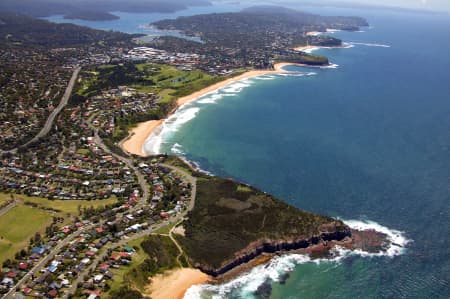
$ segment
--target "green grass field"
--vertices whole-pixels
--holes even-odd
[[[0,217],[0,263],[9,258],[13,258],[16,252],[27,246],[30,238],[37,232],[41,232],[45,231],[45,227],[49,225],[52,221],[52,215],[48,212],[31,207],[19,205],[10,210],[5,214]]]
[[[31,197],[23,195],[19,195],[15,194],[14,198],[19,200],[23,202],[23,203],[28,202],[34,203],[39,205],[39,207],[46,208],[51,208],[60,211],[65,214],[68,213],[74,216],[78,216],[78,207],[93,207],[95,208],[116,203],[118,198],[112,197],[108,199],[102,200],[93,200],[89,201],[85,200],[49,200],[45,198],[37,197]],[[0,193],[0,203],[11,199],[10,194]]]
[[[113,197],[109,199],[103,200],[88,201],[80,200],[50,200],[43,198],[14,194],[14,198],[21,201],[19,204],[0,217],[0,263],[9,258],[13,258],[15,253],[26,247],[30,238],[37,232],[44,232],[46,227],[52,222],[53,216],[65,217],[65,223],[69,223],[72,217],[66,217],[67,213],[73,216],[78,216],[78,207],[84,208],[91,207],[97,208],[106,205],[117,203],[117,198]],[[12,199],[11,194],[0,193],[0,204]],[[62,212],[53,213],[43,210],[43,208],[51,208]],[[39,207],[34,207],[24,204],[27,202],[37,204]]]

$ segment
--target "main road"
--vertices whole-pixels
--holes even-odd
[[[47,135],[50,131],[53,125],[54,121],[56,117],[68,103],[80,71],[81,71],[81,67],[77,67],[73,72],[72,76],[67,87],[63,96],[58,106],[51,112],[44,125],[40,132],[32,139],[23,145],[25,147],[37,141],[41,138]]]
[[[54,121],[56,117],[68,103],[69,100],[77,79],[80,71],[81,71],[81,67],[74,68],[74,70],[71,78],[63,96],[59,104],[50,114],[45,123],[43,127],[34,138],[19,147],[25,147],[31,144],[36,142],[43,137],[47,135],[50,131],[53,125]],[[14,148],[9,150],[1,150],[0,148],[0,153],[16,153],[18,148]]]

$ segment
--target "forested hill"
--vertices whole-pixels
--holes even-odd
[[[86,12],[105,13],[117,11],[125,12],[170,13],[185,9],[194,5],[210,5],[209,0],[129,0],[125,1],[119,0],[72,0],[68,1],[56,0],[0,0],[0,11],[6,11],[18,13],[36,17],[45,17],[53,15],[77,15],[81,13],[85,14]],[[97,16],[102,19],[106,16],[100,14]]]
[[[55,47],[72,47],[101,42],[105,44],[119,41],[130,40],[137,36],[119,32],[97,30],[86,27],[70,24],[58,24],[22,15],[11,13],[0,13],[0,44],[12,46],[32,46]]]
[[[233,13],[228,13],[208,14],[185,17],[180,17],[174,20],[170,19],[153,23],[160,28],[165,29],[175,29],[200,34],[207,38],[212,34],[223,33],[243,34],[247,33],[264,32],[291,33],[297,32],[320,31],[324,31],[328,28],[344,30],[358,30],[360,27],[369,25],[363,18],[357,17],[323,16],[306,13],[282,7],[262,6],[247,8],[241,12]]]

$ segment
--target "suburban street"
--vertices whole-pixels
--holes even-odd
[[[154,225],[147,229],[137,233],[132,236],[115,243],[113,243],[105,247],[106,250],[99,255],[95,257],[90,266],[85,269],[77,278],[62,298],[69,298],[69,294],[74,294],[76,290],[78,283],[82,282],[85,276],[96,268],[100,261],[102,261],[108,253],[108,249],[114,249],[122,246],[134,240],[144,237],[169,225],[177,222],[181,222],[187,214],[190,211],[194,208],[196,195],[196,178],[180,168],[165,164],[161,164],[161,166],[171,169],[184,177],[188,180],[192,187],[191,194],[191,198],[187,209],[171,218],[161,223]],[[184,251],[172,236],[173,227],[169,234],[169,236],[181,253]],[[99,141],[98,145],[103,145],[106,152],[107,148],[102,142],[100,138],[97,135]],[[118,159],[120,157],[130,162],[129,160],[118,155],[116,155]]]
[[[11,290],[2,297],[5,299],[13,298],[17,288],[18,290],[24,282],[25,282],[29,279],[50,261],[60,252],[62,248],[68,244],[77,237],[86,231],[93,228],[95,226],[91,225],[90,226],[86,226],[70,235],[59,243],[56,247],[51,250],[49,254],[42,259],[26,274],[15,284],[15,286],[10,289]]]
[[[137,205],[140,206],[144,205],[149,197],[150,191],[147,183],[144,176],[138,168],[134,166],[133,162],[129,159],[117,154],[113,152],[104,144],[102,140],[99,136],[97,132],[95,134],[94,140],[95,144],[109,154],[113,156],[124,163],[131,169],[132,169],[136,176],[143,192],[140,203]]]
[[[107,255],[109,249],[114,249],[124,245],[131,241],[141,238],[169,225],[176,222],[181,222],[190,210],[194,209],[196,196],[196,178],[184,170],[174,166],[166,164],[159,164],[162,166],[172,170],[185,178],[191,184],[191,198],[188,206],[184,211],[165,221],[135,234],[130,237],[121,239],[119,242],[113,243],[106,247],[104,251],[93,260],[89,267],[84,270],[71,285],[69,289],[62,298],[68,298],[69,294],[73,294],[76,290],[78,283],[83,281],[84,278],[90,271],[95,269],[100,261]],[[12,299],[16,292],[22,285],[56,256],[61,250],[64,247],[81,234],[86,231],[94,228],[94,225],[89,225],[73,233],[63,240],[47,255],[41,260],[21,279],[11,289],[8,293],[3,296],[4,299]],[[145,204],[150,193],[149,187],[143,175],[130,159],[124,157],[111,152],[99,136],[95,134],[94,142],[106,152],[112,155],[124,163],[133,170],[143,191],[140,203],[134,207],[134,211]],[[182,254],[182,249],[171,235],[172,231],[168,235]],[[15,201],[3,209],[0,213],[9,206],[8,210],[14,206]],[[123,216],[119,214],[119,218]]]
[[[62,98],[59,104],[50,114],[44,126],[38,134],[32,139],[23,146],[26,146],[35,142],[49,133],[53,125],[54,121],[56,117],[68,103],[69,100],[77,79],[80,71],[81,71],[81,67],[77,67],[74,71],[68,85]]]
[[[160,164],[160,165],[173,171],[184,177],[191,186],[191,197],[188,205],[184,211],[175,215],[167,220],[152,226],[129,237],[121,239],[120,241],[107,245],[102,253],[95,257],[87,268],[83,270],[65,293],[63,298],[68,298],[70,294],[75,293],[78,283],[82,282],[85,276],[97,267],[98,263],[103,260],[108,253],[108,249],[114,249],[118,247],[123,246],[129,242],[143,237],[152,233],[173,223],[182,222],[188,212],[194,208],[196,196],[196,178],[186,171],[180,168],[166,164]],[[42,269],[60,253],[63,248],[83,233],[94,228],[96,226],[91,224],[74,232],[61,241],[13,286],[2,298],[9,299],[13,298],[17,290],[20,290],[22,286],[26,282]],[[95,130],[94,143],[100,148],[122,162],[133,171],[142,190],[142,194],[139,203],[131,210],[133,211],[138,209],[145,205],[150,196],[150,188],[143,173],[136,167],[131,159],[112,152],[104,143],[97,131],[88,121],[89,126]],[[36,141],[49,133],[59,112],[67,105],[71,93],[81,68],[79,66],[74,72],[62,100],[59,105],[51,114],[42,130],[29,142],[26,145]],[[0,215],[4,214],[15,206],[18,202],[14,201],[0,210]],[[182,249],[172,236],[172,229],[168,235],[182,254]],[[124,216],[121,214],[116,215],[120,218]]]

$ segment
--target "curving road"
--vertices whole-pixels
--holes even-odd
[[[95,133],[94,140],[95,144],[109,154],[121,161],[125,164],[131,169],[132,169],[136,176],[143,192],[140,203],[139,202],[138,206],[143,206],[146,202],[150,195],[150,191],[144,175],[142,173],[133,163],[130,159],[124,157],[113,152],[104,144],[102,140],[99,136],[97,130]]]

